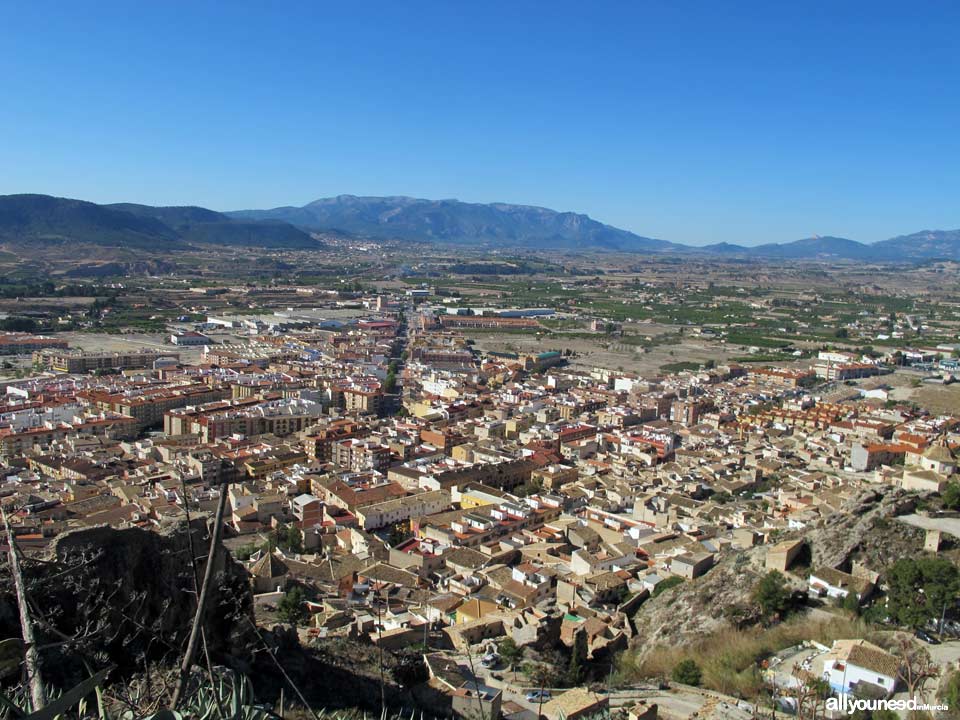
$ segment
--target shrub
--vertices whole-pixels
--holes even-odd
[[[755,603],[759,606],[761,611],[766,618],[781,614],[786,609],[789,598],[789,594],[786,587],[786,581],[784,577],[779,571],[773,570],[763,577],[755,587],[752,596]]]
[[[309,618],[309,613],[304,605],[306,598],[303,589],[298,586],[294,586],[284,594],[277,606],[277,615],[280,620],[295,625],[304,625]]]
[[[660,581],[654,588],[651,597],[656,597],[668,590],[679,585],[683,584],[684,580],[681,576],[674,575]]]
[[[951,510],[955,510],[960,509],[960,483],[954,482],[949,482],[941,495],[944,507]]]
[[[685,659],[693,660],[702,670],[701,684],[705,687],[728,694],[738,694],[743,697],[756,697],[764,686],[757,662],[779,651],[807,640],[813,640],[829,646],[836,639],[851,637],[876,638],[861,619],[839,615],[827,621],[812,622],[806,617],[798,616],[771,628],[756,626],[743,629],[728,628],[716,631],[695,642],[684,645],[676,644],[655,646],[642,653],[638,650],[624,652],[618,667],[618,676],[627,684],[645,679],[670,676],[675,666]]]
[[[693,659],[687,658],[679,662],[675,665],[671,674],[672,679],[676,682],[694,686],[699,686],[702,678],[702,672],[700,667]]]

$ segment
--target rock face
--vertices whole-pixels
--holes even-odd
[[[861,562],[874,571],[883,572],[899,558],[918,555],[923,549],[923,531],[895,520],[897,516],[911,513],[916,505],[917,495],[900,490],[866,490],[844,506],[843,512],[828,517],[819,526],[804,534],[811,547],[814,566],[838,567],[854,561]]]
[[[707,574],[693,581],[689,581],[668,590],[642,604],[633,619],[637,634],[633,644],[649,650],[657,646],[687,644],[705,635],[745,620],[743,613],[750,614],[749,597],[753,587],[763,574],[764,548],[760,547],[727,555]]]
[[[146,664],[175,662],[180,657],[190,630],[196,604],[190,550],[191,537],[201,579],[208,549],[207,531],[202,520],[197,519],[188,535],[185,522],[161,534],[139,529],[99,527],[69,532],[57,538],[42,561],[25,563],[29,593],[38,609],[39,633],[45,643],[55,643],[71,637],[76,640],[46,651],[43,658],[53,682],[58,675],[68,680],[82,660],[94,657],[116,664],[121,673],[142,671]],[[208,648],[214,662],[247,671],[254,639],[247,618],[252,619],[252,599],[245,571],[224,548],[216,555],[216,575],[205,630]],[[0,595],[0,637],[20,636],[16,605],[7,577],[3,579]]]
[[[633,645],[646,649],[658,646],[686,644],[725,627],[749,624],[758,619],[750,597],[755,584],[765,573],[765,546],[727,553],[710,572],[695,581],[683,583],[643,603],[632,619],[638,633]],[[897,516],[913,512],[918,495],[898,490],[865,490],[847,503],[841,512],[827,517],[816,526],[794,533],[786,537],[804,538],[810,547],[813,566],[848,567],[850,563],[861,562],[869,569],[882,573],[898,558],[919,555],[923,547],[923,531],[896,521]],[[794,590],[806,587],[805,572],[787,577]]]
[[[37,609],[38,635],[45,647],[41,655],[41,671],[48,684],[69,687],[88,676],[83,660],[94,666],[117,665],[111,683],[157,684],[160,677],[172,678],[181,659],[195,611],[194,570],[191,561],[191,538],[201,580],[210,540],[204,520],[196,518],[189,534],[185,522],[161,532],[99,527],[68,532],[54,540],[44,557],[24,562],[28,590]],[[291,699],[291,686],[276,665],[278,661],[312,706],[332,708],[354,707],[372,709],[379,706],[381,687],[378,651],[372,646],[344,640],[328,640],[304,647],[293,627],[278,625],[271,629],[253,629],[253,598],[246,570],[223,547],[217,555],[213,591],[204,631],[212,663],[232,668],[249,678],[259,701],[274,702],[283,688]],[[383,695],[392,706],[422,706],[442,715],[443,703],[425,686],[420,653],[384,653]],[[9,572],[0,559],[0,638],[20,637],[18,613]],[[55,647],[66,636],[78,639]],[[416,697],[411,694],[414,684],[418,690]]]

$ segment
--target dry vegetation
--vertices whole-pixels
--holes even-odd
[[[719,692],[745,697],[755,697],[760,693],[763,683],[760,666],[762,660],[783,649],[811,640],[828,645],[837,639],[856,637],[871,638],[871,632],[862,620],[839,614],[832,618],[814,621],[805,616],[798,616],[768,629],[758,626],[745,629],[724,629],[705,636],[700,641],[680,646],[659,646],[638,660],[639,655],[634,651],[628,651],[620,658],[620,673],[626,683],[647,678],[668,678],[676,664],[685,659],[693,659],[703,670],[702,685]]]

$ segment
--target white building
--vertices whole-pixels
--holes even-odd
[[[867,691],[880,692],[887,698],[897,689],[900,663],[898,658],[879,647],[862,639],[836,640],[824,660],[823,677],[835,692],[842,694]]]
[[[198,346],[212,344],[210,338],[198,332],[192,331],[187,331],[180,333],[172,334],[170,340],[172,344],[180,346]]]
[[[865,577],[860,577],[832,568],[823,567],[812,569],[808,579],[809,590],[812,594],[833,599],[844,599],[851,593],[855,594],[859,602],[866,600],[873,591],[875,586],[875,580]]]

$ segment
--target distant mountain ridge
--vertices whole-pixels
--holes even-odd
[[[937,259],[960,260],[960,230],[925,230],[920,232],[867,244],[844,238],[828,236],[816,236],[782,244],[773,243],[750,247],[727,243],[705,246],[694,250],[708,254],[762,258],[801,259],[833,259],[894,262],[899,261],[920,261]]]
[[[159,220],[175,230],[184,241],[193,244],[199,243],[223,245],[237,245],[270,248],[309,248],[318,249],[322,246],[306,232],[288,223],[275,220],[245,220],[232,218],[222,213],[195,206],[158,207],[126,203],[103,206],[111,209],[127,212],[142,217],[151,217]]]
[[[156,218],[142,216],[116,211],[90,202],[33,194],[0,196],[0,240],[7,241],[59,244],[71,242],[86,242],[99,245],[148,249],[162,247],[172,250],[182,249],[186,247],[174,230]]]
[[[275,248],[322,248],[321,244],[304,231],[289,224],[275,221],[248,221],[233,219],[221,213],[198,207],[155,207],[133,204],[100,205],[84,201],[37,194],[0,195],[0,242],[54,244],[85,243],[101,246],[158,251],[182,251],[197,243]]]
[[[584,214],[560,212],[539,207],[501,203],[479,204],[450,200],[427,200],[403,196],[367,197],[342,195],[317,200],[301,207],[287,206],[264,210],[244,210],[225,213],[233,218],[282,220],[312,230],[335,230],[382,239],[432,240],[458,244],[483,246],[569,249],[573,248],[660,252],[757,258],[887,261],[913,261],[933,259],[960,259],[960,231],[926,231],[870,244],[833,236],[817,236],[786,243],[772,243],[750,247],[724,243],[702,247],[694,247],[642,236],[597,221]]]
[[[540,207],[501,203],[485,204],[467,203],[456,200],[427,200],[402,196],[386,197],[341,196],[320,199],[301,207],[286,206],[267,210],[245,210],[226,213],[231,217],[252,220],[280,220],[309,229],[334,229],[380,239],[427,240],[468,245],[491,245],[521,248],[589,248],[631,251],[683,251],[684,247],[667,241],[645,237],[601,223],[583,214],[556,211]]]
[[[873,252],[874,245],[868,245],[844,238],[829,236],[815,236],[786,243],[772,243],[749,247],[726,243],[699,248],[704,252],[728,255],[744,255],[748,256],[789,259],[820,258],[857,259],[868,259],[876,256]]]
[[[926,230],[869,244],[834,236],[816,236],[786,243],[772,243],[750,247],[727,243],[695,247],[642,236],[599,222],[583,214],[505,203],[479,204],[448,200],[428,200],[406,197],[362,197],[347,195],[321,199],[300,207],[288,206],[265,210],[246,210],[223,213],[196,206],[160,207],[129,203],[99,205],[85,201],[34,194],[0,196],[0,243],[59,245],[74,243],[156,251],[182,251],[198,244],[285,249],[320,249],[326,246],[310,235],[316,232],[405,241],[438,242],[475,248],[518,249],[598,250],[678,254],[694,257],[760,258],[790,260],[845,260],[865,262],[905,262],[945,259],[960,261],[960,230]]]

